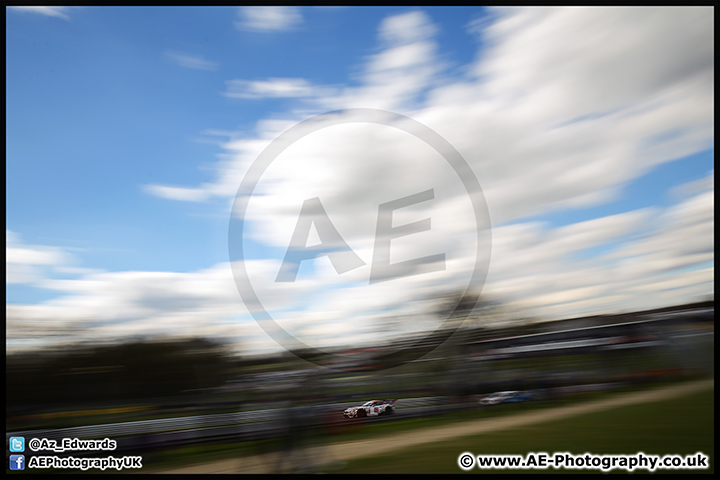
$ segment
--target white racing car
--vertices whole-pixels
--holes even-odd
[[[398,399],[394,399],[387,402],[382,400],[372,400],[367,402],[360,406],[347,408],[343,412],[344,418],[359,418],[372,416],[389,415],[393,414],[395,409],[394,404]]]

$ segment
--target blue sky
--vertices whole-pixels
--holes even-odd
[[[229,272],[227,233],[231,205],[241,177],[259,152],[285,129],[313,115],[347,107],[380,108],[416,118],[442,135],[462,153],[481,183],[492,221],[493,246],[485,293],[500,300],[514,314],[547,319],[696,300],[712,293],[714,271],[713,24],[703,9],[488,9],[471,7],[165,8],[36,7],[6,9],[6,190],[8,345],[44,345],[60,339],[110,340],[136,334],[203,334],[243,339],[246,348],[273,345],[255,325],[240,300]],[[299,317],[297,328],[319,344],[342,342],[343,325],[328,325],[330,313],[353,317],[353,305],[373,304],[362,320],[372,326],[385,306],[405,298],[412,311],[428,310],[427,292],[460,286],[469,272],[449,267],[466,264],[464,236],[471,231],[452,177],[424,163],[430,155],[408,146],[420,166],[401,181],[359,181],[354,165],[365,161],[368,171],[382,172],[381,158],[365,158],[359,132],[341,131],[323,142],[309,139],[307,172],[291,176],[292,167],[272,173],[286,190],[267,184],[267,202],[257,204],[257,236],[248,240],[258,267],[280,259],[295,217],[278,203],[296,201],[286,186],[344,187],[344,194],[332,199],[337,211],[351,212],[357,205],[343,204],[353,194],[393,198],[393,183],[420,190],[437,179],[438,202],[447,230],[436,241],[458,253],[442,276],[420,278],[376,293],[358,293],[358,278],[344,278],[346,289],[337,287],[332,270],[317,269],[315,292],[346,292],[347,300],[322,303],[316,317]],[[371,217],[357,212],[344,231],[369,263]],[[345,163],[321,163],[329,139],[338,139]],[[287,298],[273,307],[279,311],[309,310]],[[327,171],[338,177],[322,184],[315,173]],[[411,258],[419,246],[397,247]],[[210,282],[220,290],[195,294]],[[293,295],[304,295],[308,286],[299,284]],[[406,144],[399,137],[386,151]]]
[[[214,219],[205,218],[217,211],[214,206],[169,204],[144,195],[140,187],[150,183],[189,184],[211,180],[218,149],[203,133],[210,130],[252,129],[258,119],[284,110],[287,99],[266,99],[255,102],[232,101],[220,95],[228,78],[301,77],[322,84],[345,83],[357,69],[358,62],[376,49],[374,32],[382,18],[399,9],[387,8],[342,9],[338,8],[303,9],[303,23],[289,32],[271,33],[238,30],[234,25],[235,8],[80,8],[67,10],[68,20],[9,10],[8,14],[7,107],[8,158],[19,159],[8,163],[8,203],[17,207],[8,209],[8,224],[20,231],[25,241],[71,248],[111,248],[115,253],[89,253],[93,267],[107,269],[195,269],[225,259],[225,249],[211,250]],[[463,36],[462,49],[448,48],[448,55],[458,62],[471,60],[474,50],[465,26],[470,18],[482,14],[480,9],[436,9],[448,42]],[[175,54],[205,59],[213,64],[212,70],[183,68],[169,56]],[[181,252],[197,252],[192,257]]]

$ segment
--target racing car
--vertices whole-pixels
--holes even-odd
[[[486,396],[479,401],[480,405],[495,405],[505,403],[515,403],[527,401],[533,398],[531,392],[513,391],[506,391],[502,392],[499,392]]]
[[[360,406],[347,408],[343,412],[343,416],[346,418],[361,418],[371,416],[390,415],[394,413],[395,406],[393,405],[398,399],[394,399],[389,401],[377,400],[372,400],[367,402]]]

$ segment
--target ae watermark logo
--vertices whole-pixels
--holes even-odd
[[[468,162],[446,139],[422,123],[400,114],[374,109],[348,109],[314,116],[289,128],[269,144],[248,168],[235,196],[229,228],[229,252],[235,283],[246,307],[265,332],[286,349],[310,361],[323,357],[323,365],[342,364],[340,356],[329,353],[345,346],[370,345],[377,334],[393,330],[397,348],[384,354],[377,364],[386,369],[424,356],[458,328],[462,315],[478,298],[487,274],[491,243],[489,215],[480,184]],[[460,292],[455,305],[444,309],[444,318],[434,319],[428,299],[446,291]],[[377,337],[378,346],[387,340]],[[404,336],[411,341],[396,341]]]

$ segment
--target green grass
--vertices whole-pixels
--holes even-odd
[[[531,452],[569,452],[576,455],[587,453],[600,454],[634,454],[641,451],[647,454],[691,454],[702,452],[710,458],[710,468],[706,470],[657,470],[664,473],[712,473],[714,456],[714,391],[705,391],[682,398],[623,407],[563,420],[483,435],[470,436],[395,452],[384,456],[359,459],[347,463],[342,473],[361,473],[464,473],[457,465],[458,454],[468,451],[474,454],[514,454],[525,455]],[[498,470],[494,473],[601,473],[601,470]],[[468,473],[487,473],[491,470],[473,469]],[[644,473],[648,470],[636,470],[635,473]]]

